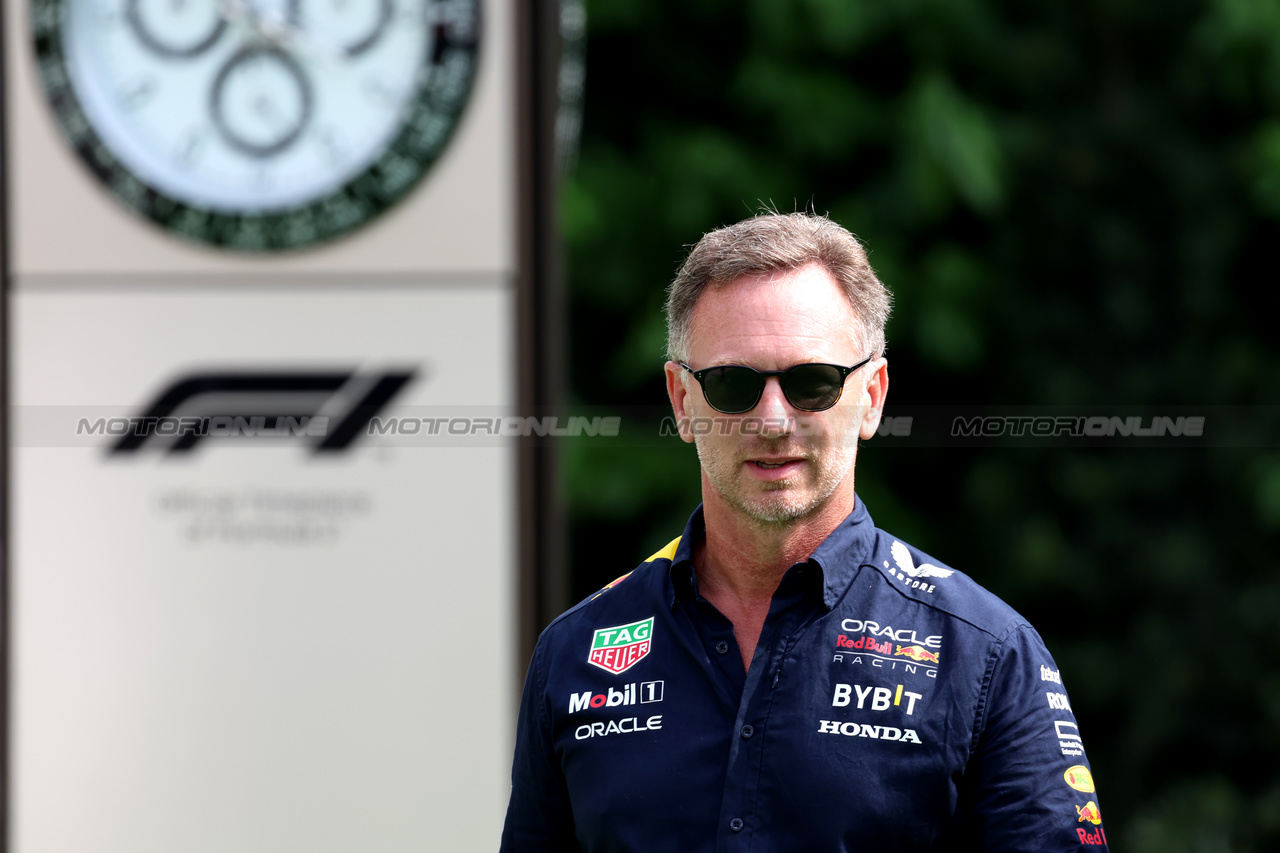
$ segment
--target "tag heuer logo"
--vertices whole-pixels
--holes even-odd
[[[624,625],[596,630],[588,658],[589,663],[615,674],[619,674],[625,671],[647,656],[650,650],[654,616],[647,619]]]

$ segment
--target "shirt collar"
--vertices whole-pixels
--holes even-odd
[[[874,523],[863,502],[855,496],[855,508],[818,547],[810,557],[810,562],[816,564],[823,574],[823,602],[828,611],[834,608],[846,591],[860,567],[867,561],[875,543],[875,530]],[[697,583],[692,558],[695,544],[703,538],[705,525],[701,503],[689,518],[672,560],[669,572],[668,595],[670,607],[674,607],[678,601],[694,598],[697,593]]]
[[[705,524],[703,514],[703,507],[700,503],[690,517],[681,536],[670,566],[668,589],[669,604],[673,609],[679,601],[692,600],[697,596],[697,584],[692,557],[695,543],[704,536]]]
[[[809,559],[823,570],[824,582],[823,601],[828,610],[833,609],[842,598],[861,566],[868,561],[875,546],[876,532],[874,523],[862,500],[855,496],[855,508],[818,547]]]

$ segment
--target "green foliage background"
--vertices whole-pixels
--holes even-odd
[[[1280,216],[1280,3],[1275,0],[1108,0],[1047,4],[991,0],[602,0],[588,4],[587,76],[582,148],[561,200],[571,297],[572,403],[600,407],[663,406],[663,290],[689,245],[711,228],[746,217],[764,200],[785,210],[812,205],[858,233],[897,301],[889,335],[892,404],[1175,404],[1264,407],[1280,399],[1280,367],[1266,291],[1276,287],[1273,253]],[[1031,619],[1055,652],[1085,737],[1113,849],[1134,852],[1280,850],[1280,582],[1275,555],[1280,524],[1280,458],[1274,437],[1254,447],[901,449],[873,441],[859,454],[858,489],[879,525],[972,575]],[[580,597],[630,568],[679,532],[699,496],[694,452],[672,438],[669,445],[573,444],[566,456],[575,595]]]

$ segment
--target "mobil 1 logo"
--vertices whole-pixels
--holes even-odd
[[[584,691],[570,695],[568,713],[573,714],[592,709],[623,707],[638,704],[647,704],[664,701],[664,681],[648,681],[628,684],[620,690],[609,687],[606,693],[593,694],[589,691]]]

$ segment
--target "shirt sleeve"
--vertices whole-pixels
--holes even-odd
[[[994,653],[986,677],[983,708],[978,720],[974,748],[961,791],[963,813],[986,853],[1022,851],[1082,851],[1107,853],[1107,842],[1096,790],[1077,724],[1059,672],[1038,634],[1028,625],[1015,629]]]
[[[543,669],[543,643],[539,642],[525,680],[517,725],[516,744],[512,772],[512,788],[500,848],[501,853],[572,853],[580,850],[574,831],[574,823],[566,784],[554,749],[545,693],[546,678]]]

